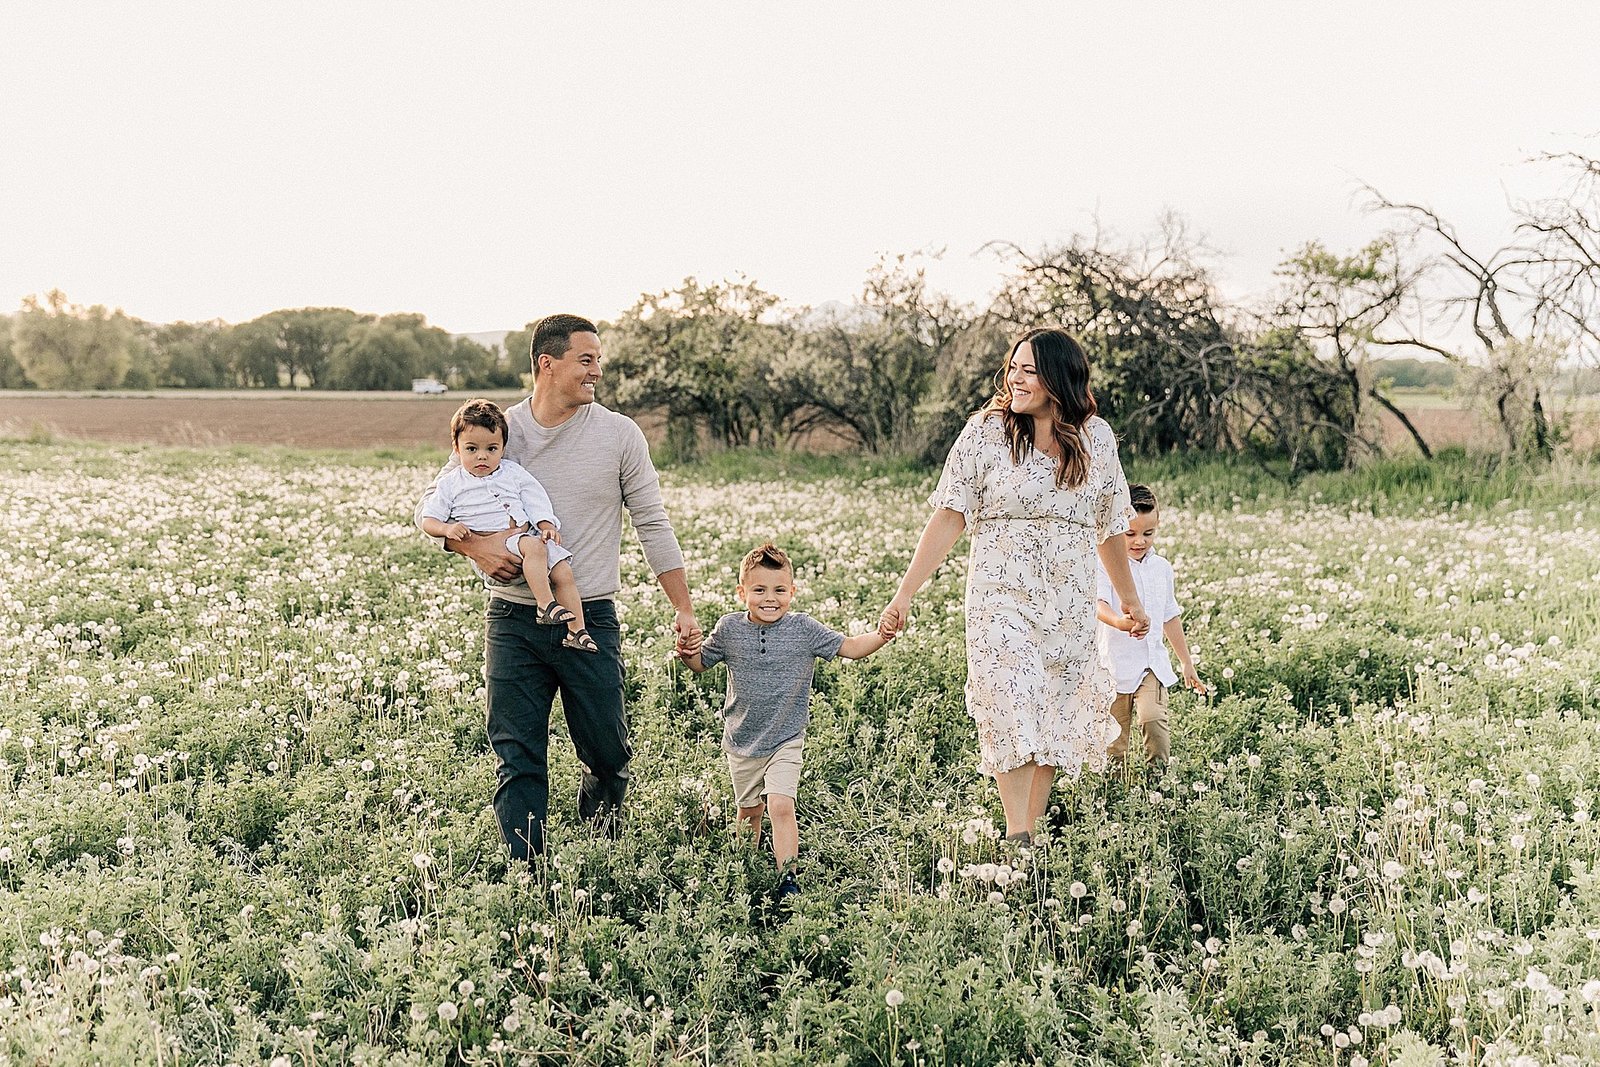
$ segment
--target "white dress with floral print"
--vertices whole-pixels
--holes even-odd
[[[1056,461],[1034,450],[1021,464],[1013,464],[1001,416],[979,414],[970,420],[954,444],[930,504],[964,513],[971,545],[965,608],[968,667],[965,702],[978,727],[981,772],[993,775],[1032,763],[1056,767],[1075,777],[1083,767],[1100,768],[1119,730],[1109,711],[1116,683],[1095,642],[1096,545],[1129,529],[1132,511],[1113,431],[1101,418],[1090,418],[1083,431],[1091,457],[1088,479],[1078,488],[1055,487]]]

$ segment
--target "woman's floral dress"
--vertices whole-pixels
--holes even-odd
[[[971,549],[966,598],[967,706],[978,727],[981,772],[992,776],[1030,763],[1056,767],[1075,777],[1083,767],[1100,768],[1119,730],[1109,711],[1115,696],[1115,680],[1097,648],[1095,630],[1097,543],[1128,530],[1133,513],[1113,431],[1100,417],[1091,418],[1083,428],[1091,459],[1088,479],[1077,489],[1055,487],[1056,461],[1035,450],[1020,464],[1013,464],[1001,416],[978,413],[968,423],[953,446],[930,504],[965,514]]]

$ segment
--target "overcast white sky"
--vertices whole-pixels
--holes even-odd
[[[1219,250],[1223,283],[1235,295],[1263,290],[1282,256],[1312,236],[1344,249],[1370,238],[1380,224],[1352,203],[1361,182],[1432,205],[1485,243],[1502,237],[1507,197],[1541,191],[1525,159],[1542,151],[1600,147],[1600,4],[1443,2],[1065,3],[848,2],[615,4],[6,2],[0,20],[0,311],[15,310],[24,294],[60,287],[76,302],[112,304],[147,320],[246,319],[281,306],[338,305],[371,312],[418,311],[453,332],[507,329],[554,310],[611,318],[643,291],[743,273],[793,304],[851,299],[878,253],[946,247],[934,277],[956,296],[982,301],[999,278],[996,260],[977,251],[995,238],[1032,246],[1102,225],[1131,236],[1151,230],[1163,209],[1176,209]]]

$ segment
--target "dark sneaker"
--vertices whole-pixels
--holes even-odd
[[[782,903],[788,898],[799,894],[801,889],[793,872],[786,872],[771,893],[775,902]]]

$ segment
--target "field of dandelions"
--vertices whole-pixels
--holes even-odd
[[[919,599],[912,631],[871,660],[820,667],[800,801],[804,892],[783,916],[770,910],[771,859],[730,838],[731,797],[718,751],[721,672],[698,679],[670,663],[667,607],[629,537],[621,598],[636,756],[627,830],[619,842],[595,839],[573,814],[578,767],[564,735],[553,742],[551,854],[537,871],[508,866],[488,805],[494,779],[483,727],[481,593],[460,560],[423,546],[408,517],[439,456],[171,450],[11,440],[0,454],[0,1064],[437,1064],[1588,1064],[1600,1062],[1600,537],[1593,467],[1476,483],[1469,470],[1332,477],[1290,491],[1233,469],[1141,470],[1164,498],[1162,545],[1178,572],[1187,630],[1213,697],[1173,696],[1175,762],[1163,772],[1095,775],[1058,787],[1049,833],[1026,854],[1001,846],[995,788],[975,773],[974,734],[962,708],[961,561],[949,563]],[[663,475],[703,623],[732,608],[736,560],[769,536],[795,554],[804,586],[798,606],[843,630],[872,626],[925,521],[930,472],[750,459]]]

